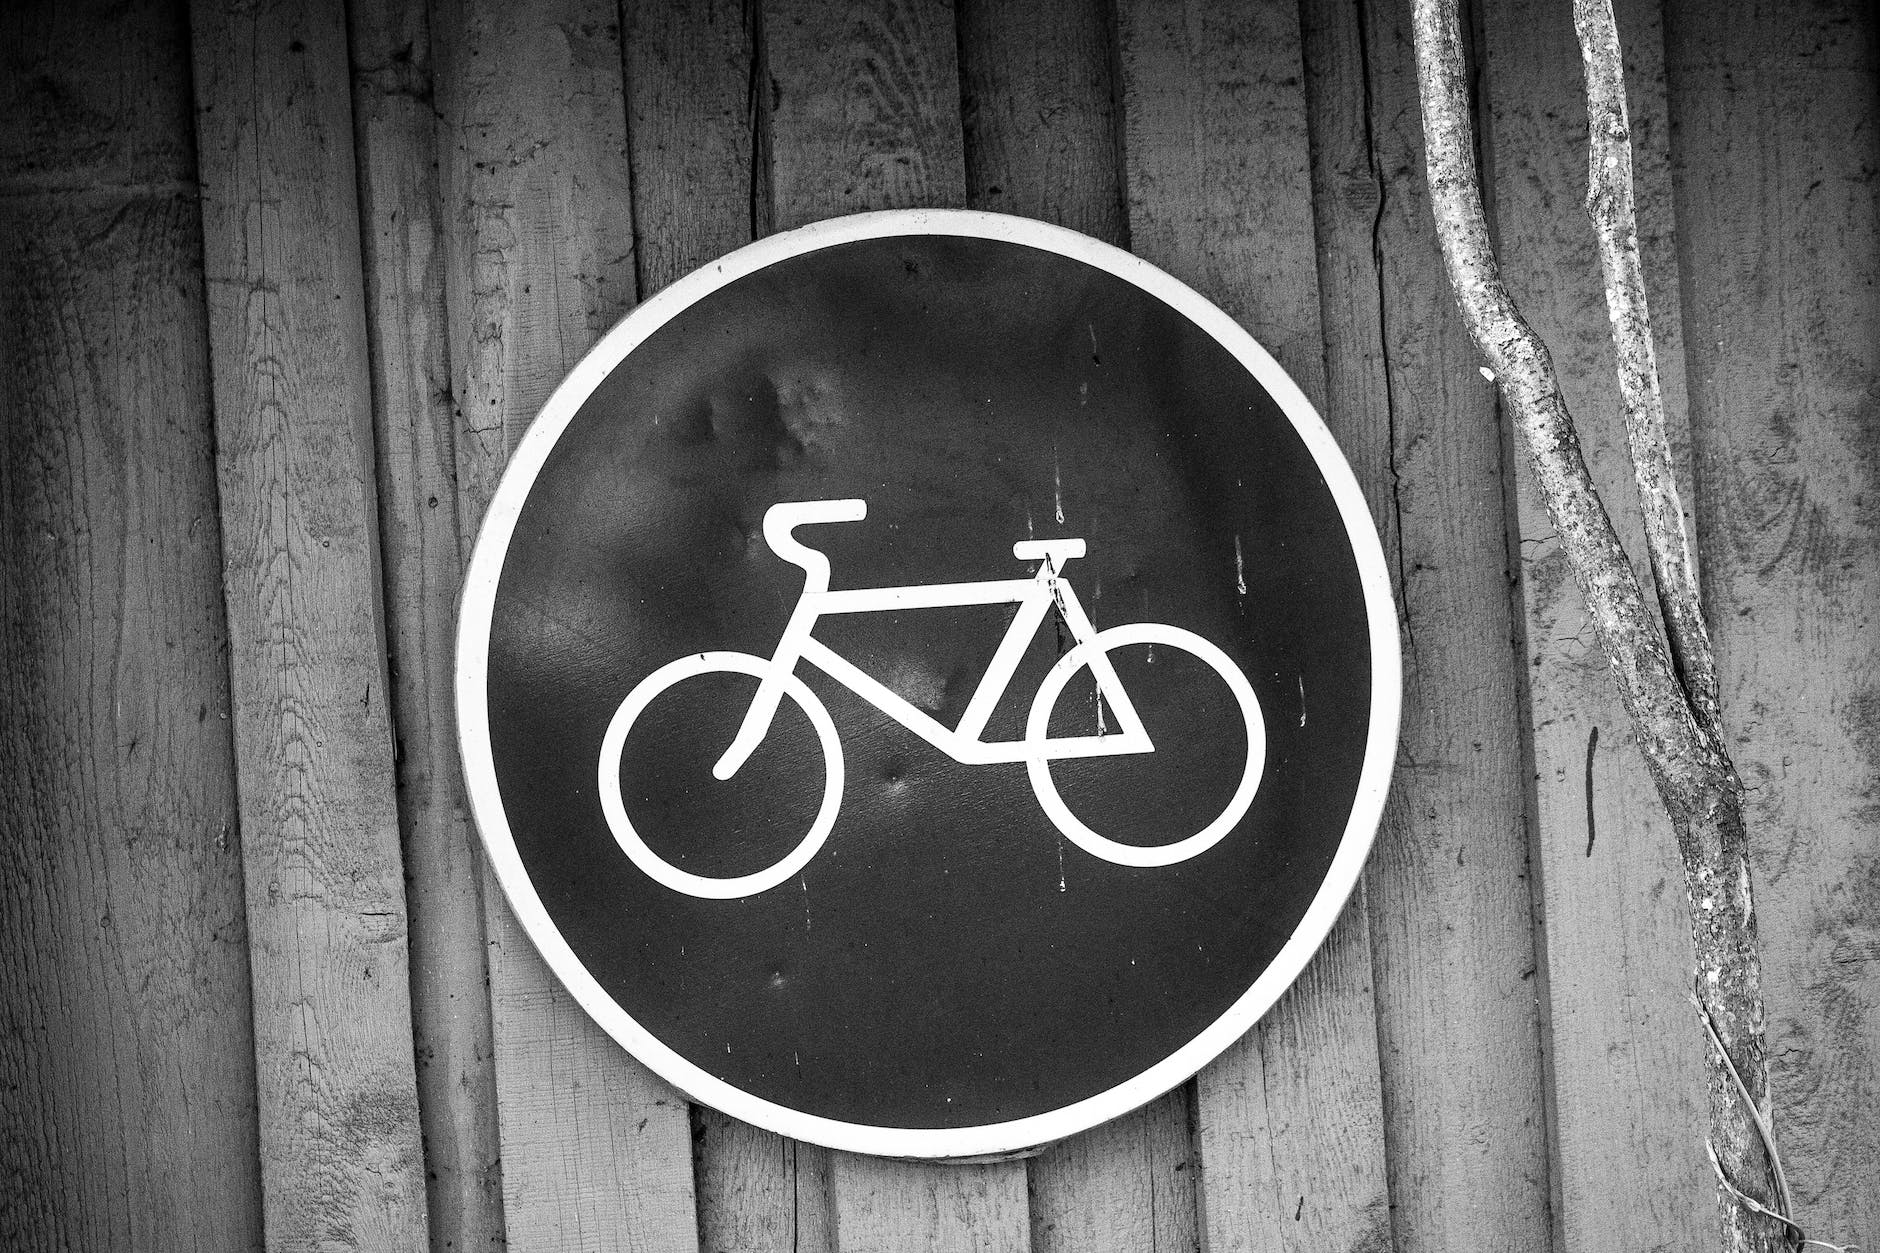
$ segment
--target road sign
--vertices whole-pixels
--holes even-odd
[[[997,1155],[1058,1139],[1131,1109],[1187,1078],[1245,1031],[1299,973],[1351,891],[1381,811],[1395,738],[1400,679],[1394,614],[1379,545],[1350,472],[1300,390],[1229,317],[1153,266],[1086,237],[1019,218],[953,211],[903,211],[832,220],[758,242],[672,285],[610,331],[553,395],[521,443],[486,517],[462,601],[458,714],[471,801],[491,863],[522,925],[582,1005],[625,1048],[696,1099],[787,1135],[853,1150],[919,1158]]]

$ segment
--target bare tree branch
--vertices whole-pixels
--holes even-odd
[[[1631,144],[1622,55],[1610,0],[1574,0],[1575,23],[1583,53],[1590,131],[1587,212],[1595,227],[1617,360],[1629,448],[1644,514],[1647,546],[1673,657],[1701,727],[1713,737],[1721,738],[1717,679],[1668,439],[1636,228]]]
[[[1786,1222],[1768,1216],[1780,1194],[1758,1125],[1767,1125],[1768,1087],[1759,963],[1740,781],[1725,749],[1717,714],[1716,680],[1665,441],[1631,211],[1629,150],[1620,163],[1611,152],[1628,141],[1617,39],[1604,3],[1585,15],[1596,37],[1588,42],[1590,99],[1596,112],[1594,207],[1609,275],[1608,296],[1619,344],[1628,426],[1671,648],[1645,605],[1642,589],[1591,480],[1547,350],[1515,306],[1499,276],[1482,205],[1456,0],[1415,0],[1415,38],[1431,204],[1448,275],[1465,321],[1492,369],[1531,457],[1536,482],[1612,669],[1652,778],[1674,826],[1685,871],[1696,960],[1694,993],[1720,1047],[1706,1052],[1710,1142],[1722,1171],[1717,1192],[1724,1249],[1762,1253],[1795,1247]]]

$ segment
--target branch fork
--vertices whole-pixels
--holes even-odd
[[[1415,0],[1415,43],[1432,211],[1449,279],[1465,322],[1494,375],[1509,413],[1529,452],[1535,480],[1611,667],[1653,781],[1674,826],[1685,873],[1696,961],[1693,991],[1716,1048],[1706,1056],[1710,1142],[1718,1168],[1722,1248],[1763,1253],[1800,1247],[1767,1121],[1768,1071],[1742,782],[1728,756],[1720,715],[1716,667],[1702,612],[1697,576],[1674,475],[1639,253],[1621,50],[1609,0],[1575,0],[1574,11],[1586,72],[1590,141],[1587,210],[1598,240],[1630,452],[1641,502],[1658,614],[1650,613],[1643,589],[1592,482],[1546,346],[1519,312],[1500,277],[1489,234],[1476,164],[1457,0]]]

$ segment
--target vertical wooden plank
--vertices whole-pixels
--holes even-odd
[[[829,1151],[818,1146],[796,1142],[701,1106],[694,1109],[694,1137],[701,1247],[713,1253],[824,1253],[833,1247],[830,1226]]]
[[[752,180],[757,141],[755,83],[755,7],[735,0],[680,6],[660,0],[629,0],[622,9],[632,194],[640,292],[647,297],[701,265],[750,242],[759,205]],[[828,1249],[828,1152],[818,1146],[798,1144],[707,1108],[692,1110],[693,1151],[701,1245],[715,1253],[817,1253]]]
[[[1326,343],[1328,411],[1381,517],[1387,553],[1395,551],[1406,656],[1406,700],[1394,795],[1372,859],[1368,882],[1393,1225],[1399,1249],[1546,1249],[1551,1239],[1522,750],[1505,525],[1503,465],[1495,396],[1449,298],[1423,187],[1421,140],[1407,6],[1354,6],[1342,0],[1312,0],[1303,10]]]
[[[1038,1253],[1080,1250],[1146,1250],[1189,1253],[1202,1247],[1198,1224],[1195,1159],[1191,1112],[1193,1085],[1185,1085],[1146,1106],[1050,1148],[1030,1161],[1031,1247]]]
[[[1566,1249],[1702,1247],[1715,1221],[1709,1168],[1703,1154],[1702,1036],[1691,1024],[1689,927],[1676,846],[1563,557],[1522,457],[1515,457],[1535,799],[1534,857],[1543,906],[1556,1220]],[[1483,6],[1483,81],[1500,252],[1511,291],[1550,349],[1602,497],[1648,582],[1642,526],[1625,440],[1601,276],[1585,211],[1587,127],[1579,49],[1568,8],[1521,2]],[[1673,242],[1661,23],[1655,2],[1618,6],[1626,50],[1638,201],[1668,414],[1679,446],[1687,446],[1676,260]]]
[[[363,1246],[411,1248],[427,1241],[422,1152],[413,1067],[405,914],[380,613],[371,424],[344,19],[338,5],[202,3],[193,13],[197,114],[243,854],[251,938],[266,1234],[271,1248],[323,1248],[338,1234]]]
[[[977,1],[960,5],[958,21],[967,204],[972,208],[1017,214],[1069,227],[1120,246],[1128,242],[1121,187],[1111,24],[1104,7],[1072,0],[1025,0],[1021,3]],[[1191,1250],[1197,1245],[1188,1096],[1184,1087],[1120,1119],[1052,1147],[1028,1162],[1032,1249]]]
[[[831,1184],[833,1244],[844,1253],[887,1253],[914,1248],[943,1253],[1001,1253],[1026,1250],[1030,1238],[1023,1162],[985,1164],[934,1164],[865,1157],[838,1151],[832,1154]]]
[[[581,0],[521,7],[479,0],[434,5],[433,36],[446,202],[454,211],[446,247],[451,364],[456,402],[459,517],[468,547],[512,447],[565,371],[635,299],[619,24],[614,6]],[[548,971],[492,882],[485,882],[485,898],[507,1240],[515,1249],[682,1249],[696,1246],[697,1234],[686,1102],[600,1031]]]
[[[0,920],[0,1245],[10,1249],[239,1250],[261,1239],[252,1024],[228,704],[195,167],[189,139],[188,32],[181,15],[163,4],[85,5],[10,5],[0,17],[0,276],[0,535]]]
[[[433,1251],[496,1249],[502,1242],[501,1182],[482,902],[482,872],[465,803],[451,707],[456,599],[462,575],[455,480],[454,425],[448,360],[438,156],[431,87],[430,32],[424,5],[413,0],[362,0],[349,7],[355,133],[372,378],[392,713],[397,735],[398,813],[406,863],[417,1068]]]
[[[752,241],[756,137],[756,7],[741,0],[718,0],[682,6],[659,0],[624,0],[622,11],[633,217],[640,295],[647,298],[692,270]]]
[[[959,5],[958,24],[967,201],[970,207],[1050,221],[1122,247],[1128,242],[1120,170],[1113,32],[1106,7],[1078,0],[967,0]]]
[[[1312,179],[1299,17],[1292,6],[1132,0],[1118,6],[1123,81],[1129,224],[1135,250],[1218,302],[1268,347],[1316,405],[1323,407],[1327,395],[1312,207]],[[1300,981],[1245,1038],[1196,1079],[1200,1206],[1206,1247],[1212,1250],[1263,1248],[1388,1248],[1390,1232],[1369,929],[1362,886]],[[1346,445],[1375,433],[1333,421]],[[1360,478],[1373,502],[1378,499],[1376,479]]]
[[[633,245],[617,18],[612,6],[592,0],[563,0],[522,10],[481,0],[440,0],[432,12],[434,75],[444,160],[444,199],[453,216],[447,243],[447,295],[455,337],[450,344],[459,415],[460,519],[467,540],[473,538],[512,447],[566,371],[634,302]]]
[[[1299,17],[1288,6],[1274,2],[1240,6],[1221,0],[1120,0],[1117,7],[1124,101],[1129,228],[1133,249],[1219,303],[1283,364],[1316,406],[1323,407],[1324,375],[1312,232],[1308,154]]]
[[[1880,546],[1873,503],[1880,498],[1880,230],[1873,187],[1880,164],[1875,12],[1863,4],[1711,6],[1667,4],[1666,39],[1674,136],[1679,252],[1684,279],[1700,534],[1731,749],[1749,787],[1776,1133],[1809,1234],[1839,1244],[1880,1242],[1880,966],[1880,814],[1874,786],[1880,775]]]
[[[766,111],[770,143],[769,196],[776,230],[854,212],[907,207],[959,207],[965,198],[955,26],[950,6],[937,0],[857,0],[823,5],[809,0],[782,0],[764,5],[761,56],[767,78],[759,101]]]
[[[764,6],[760,50],[760,97],[769,155],[767,202],[779,230],[851,212],[900,207],[962,205],[965,195],[955,28],[950,7],[938,0],[832,5],[806,0],[785,0]],[[939,1250],[1019,1250],[1028,1243],[1024,1165],[1018,1161],[986,1165],[928,1165],[833,1153],[830,1171],[833,1241],[846,1253],[921,1247]]]

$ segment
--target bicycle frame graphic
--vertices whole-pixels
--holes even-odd
[[[805,571],[805,586],[771,658],[726,651],[695,653],[660,667],[635,686],[619,706],[604,735],[599,758],[599,795],[605,817],[619,845],[642,871],[666,887],[700,898],[733,899],[763,892],[792,878],[819,850],[836,822],[844,785],[843,753],[833,722],[821,700],[795,672],[800,660],[813,665],[960,764],[1024,763],[1041,809],[1066,838],[1093,855],[1116,864],[1139,867],[1169,866],[1200,854],[1220,841],[1247,812],[1263,773],[1266,744],[1260,704],[1243,672],[1219,647],[1191,631],[1160,623],[1135,623],[1096,630],[1062,571],[1065,564],[1086,554],[1083,539],[1020,540],[1012,548],[1016,559],[1040,563],[1031,578],[830,591],[830,560],[792,536],[800,526],[860,521],[867,515],[864,499],[782,502],[767,510],[762,532],[775,555]],[[823,796],[809,832],[785,858],[762,871],[725,878],[687,873],[656,855],[627,814],[619,778],[623,751],[633,723],[654,699],[689,677],[713,672],[746,674],[759,679],[757,690],[735,736],[712,770],[718,780],[731,779],[763,741],[785,696],[799,704],[820,740],[826,773]],[[1050,761],[1155,752],[1155,748],[1109,659],[1111,649],[1140,644],[1186,651],[1218,673],[1236,703],[1247,733],[1247,759],[1228,805],[1212,822],[1193,834],[1157,845],[1123,844],[1095,832],[1065,805],[1049,772]],[[825,615],[1012,603],[1019,607],[957,726],[949,728],[812,636],[817,621]],[[1031,705],[1022,740],[986,742],[982,737],[1034,635],[1054,606],[1075,642],[1045,676]],[[1087,669],[1097,684],[1099,707],[1113,714],[1117,729],[1092,735],[1052,737],[1048,730],[1052,711],[1067,682]]]

